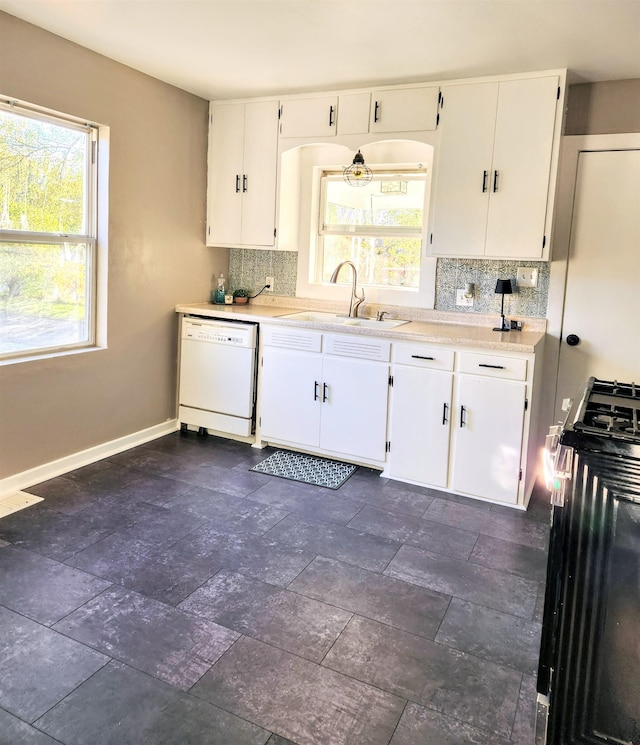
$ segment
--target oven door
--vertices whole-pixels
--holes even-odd
[[[564,508],[554,507],[538,682],[540,719],[535,742],[550,745],[638,745],[640,741],[640,647],[638,631],[640,627],[640,462],[578,451],[574,456],[573,473]],[[548,722],[543,721],[548,703]]]

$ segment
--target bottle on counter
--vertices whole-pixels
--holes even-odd
[[[217,304],[225,304],[225,279],[223,274],[221,273],[218,278],[217,283],[217,288],[214,293],[213,302]]]

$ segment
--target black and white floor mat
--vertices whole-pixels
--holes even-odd
[[[304,483],[334,489],[338,489],[356,470],[357,466],[336,461],[328,460],[305,454],[288,451],[277,451],[261,462],[254,466],[250,470]]]

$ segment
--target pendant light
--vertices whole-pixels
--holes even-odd
[[[372,181],[373,172],[365,163],[364,158],[359,149],[353,160],[353,164],[348,167],[344,168],[343,176],[346,182],[355,187],[361,187]]]

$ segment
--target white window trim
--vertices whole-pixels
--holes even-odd
[[[388,305],[427,308],[435,308],[435,289],[436,259],[428,256],[426,250],[431,185],[433,172],[433,147],[424,143],[400,140],[394,142],[374,143],[362,146],[361,150],[366,162],[370,165],[388,166],[393,159],[393,168],[414,167],[418,163],[427,169],[419,289],[378,287],[366,286],[365,291],[365,304]],[[345,147],[345,163],[317,163],[323,158],[320,147],[318,157],[307,157],[298,175],[300,187],[299,197],[300,233],[296,290],[297,297],[349,303],[350,285],[314,282],[315,266],[318,257],[317,244],[320,227],[321,178],[324,172],[338,170],[347,163],[350,152]],[[406,155],[415,149],[420,160],[407,161]],[[384,156],[378,155],[378,144]],[[306,221],[307,231],[303,228]],[[399,157],[393,157],[395,151]]]
[[[59,346],[41,347],[0,356],[0,365],[31,361],[106,348],[107,312],[107,251],[108,197],[108,156],[109,128],[80,118],[20,100],[0,95],[0,108],[11,111],[17,111],[23,116],[79,129],[89,133],[86,184],[87,192],[85,222],[88,232],[84,234],[73,234],[0,229],[0,241],[16,243],[68,243],[89,245],[86,270],[87,280],[91,287],[87,310],[88,338],[80,342]]]

